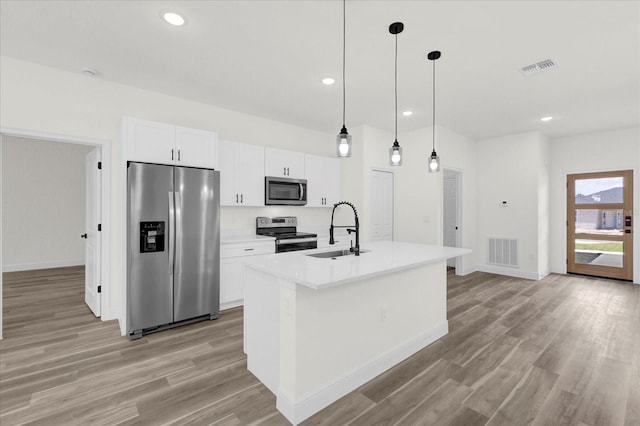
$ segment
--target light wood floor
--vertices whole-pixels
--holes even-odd
[[[403,425],[640,425],[640,286],[620,282],[556,275],[536,282],[476,272],[464,278],[449,274],[448,295],[449,334],[304,422],[308,425]],[[242,350],[242,309],[225,311],[219,320],[199,323],[130,341],[120,336],[116,321],[103,322],[93,317],[83,303],[83,270],[75,267],[50,270],[4,274],[4,339],[0,344],[0,423],[4,426],[23,424],[60,425],[88,424],[288,425],[275,408],[275,397],[246,370],[246,360]]]

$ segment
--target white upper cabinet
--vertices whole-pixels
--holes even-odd
[[[264,206],[264,147],[221,140],[218,144],[219,168],[221,175],[221,206]]]
[[[124,117],[124,130],[126,138],[126,144],[127,160],[168,164],[173,163],[172,156],[175,155],[175,126],[167,124],[141,120]]]
[[[305,154],[299,152],[269,148],[265,148],[265,175],[268,176],[282,177],[303,179],[305,176]]]
[[[216,134],[212,132],[175,126],[167,124],[125,117],[123,122],[124,128],[126,160],[133,161],[210,168],[217,168],[216,155]]]
[[[305,157],[305,170],[307,182],[307,207],[330,207],[340,199],[340,189],[341,179],[340,160],[336,158],[318,156],[306,154]]]
[[[180,127],[176,127],[176,147],[177,151],[176,164],[207,168],[217,168],[216,159],[216,134],[211,132],[195,129]]]

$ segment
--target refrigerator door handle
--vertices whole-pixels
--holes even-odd
[[[174,192],[170,191],[168,193],[169,219],[168,239],[168,260],[170,271],[173,271],[175,248],[175,213]]]
[[[183,232],[182,209],[182,194],[178,190],[175,194],[175,242],[176,247],[174,248],[175,253],[174,274],[176,275],[180,274],[180,269],[182,261],[182,240]]]

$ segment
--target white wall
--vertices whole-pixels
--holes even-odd
[[[122,115],[213,131],[222,139],[295,150],[320,155],[334,156],[335,150],[335,136],[213,106],[190,101],[68,72],[21,61],[3,56],[0,61],[0,84],[2,88],[0,126],[7,128],[28,129],[33,131],[107,140],[112,141],[112,174],[111,223],[105,224],[105,236],[111,239],[111,264],[112,290],[104,318],[124,318],[123,300],[124,296],[122,253],[125,229],[123,183],[124,175],[120,141],[120,130]],[[255,216],[272,210],[258,209],[251,213],[238,213],[233,209],[223,209],[221,227],[255,227]],[[328,223],[331,210],[297,208],[289,211],[299,217],[303,223],[319,222]],[[124,330],[124,320],[120,328]]]
[[[538,277],[542,278],[550,273],[549,240],[550,213],[549,209],[550,193],[550,173],[549,140],[541,134],[541,138],[537,146],[539,150],[538,173],[538,249]]]
[[[534,132],[478,141],[478,162],[477,189],[478,193],[477,238],[477,250],[480,270],[538,280],[549,272],[539,268],[547,264],[545,248],[540,245],[546,234],[544,219],[545,192],[546,154],[546,138],[539,133]],[[488,241],[490,237],[513,239],[519,239],[519,268],[498,267],[487,264]],[[506,200],[506,205],[501,203]]]
[[[4,207],[2,220],[4,232],[2,243],[4,247],[3,271],[23,270],[76,265],[83,265],[85,256],[85,241],[79,237],[85,233],[85,156],[94,148],[86,146],[5,136],[3,140],[3,163],[2,170],[4,185],[2,194]]]
[[[403,147],[404,163],[399,169],[396,185],[396,203],[398,239],[429,244],[442,244],[443,193],[443,172],[429,173],[427,169],[427,160],[432,150],[432,128],[428,127],[420,130],[403,134],[400,143]],[[445,168],[457,171],[462,174],[462,191],[460,195],[461,223],[459,227],[461,234],[461,247],[473,249],[473,253],[463,257],[457,274],[463,275],[474,271],[478,263],[476,230],[477,202],[477,143],[442,126],[436,126],[436,149],[441,161],[441,170]],[[392,145],[390,141],[386,150]]]
[[[566,174],[634,169],[634,213],[633,222],[635,226],[634,239],[634,283],[640,283],[640,234],[638,226],[640,219],[640,128],[630,128],[611,131],[593,133],[551,140],[550,147],[550,266],[552,272],[566,273]]]

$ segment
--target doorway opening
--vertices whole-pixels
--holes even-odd
[[[632,231],[633,203],[633,170],[575,174],[567,175],[567,272],[572,273],[631,281],[633,277],[633,235]]]
[[[110,315],[108,303],[102,296],[108,294],[108,238],[102,238],[102,223],[108,219],[108,174],[100,178],[106,168],[102,167],[101,152],[109,149],[108,141],[94,140],[3,128],[0,133],[0,162],[0,172],[3,176],[0,192],[0,217],[4,225],[0,230],[0,238],[3,248],[0,252],[0,268],[11,280],[10,286],[15,287],[15,278],[23,275],[29,280],[54,282],[68,278],[70,286],[65,294],[82,295],[77,307],[106,321]],[[10,325],[1,320],[6,317],[2,307],[3,282],[0,278],[0,328]],[[88,213],[91,211],[98,226],[97,233],[87,228],[92,225]],[[96,173],[98,166],[95,159],[100,159],[100,173]],[[88,290],[93,290],[93,296],[87,300]],[[32,285],[35,292],[39,285]],[[89,160],[92,167],[89,175]]]
[[[450,247],[461,247],[461,229],[460,231],[461,217],[460,204],[461,194],[462,172],[444,168],[443,176],[443,245]],[[460,272],[460,257],[447,259],[447,270],[453,269]]]

